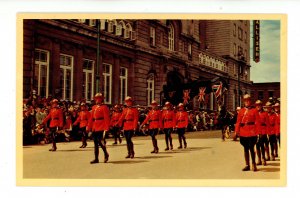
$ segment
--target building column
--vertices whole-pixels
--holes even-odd
[[[60,85],[60,44],[59,40],[55,39],[52,46],[52,50],[50,67],[49,75],[49,93],[52,94],[53,97],[60,99],[62,98],[62,88]]]
[[[120,56],[118,55],[114,55],[114,64],[112,70],[112,80],[113,84],[112,89],[112,104],[114,104],[122,102],[123,101],[119,101],[120,99]]]
[[[83,81],[83,67],[82,69],[83,63],[83,52],[82,47],[78,46],[76,49],[76,55],[74,58],[74,62],[73,73],[74,77],[73,86],[73,100],[77,100],[75,101],[81,100],[83,96],[82,97]]]

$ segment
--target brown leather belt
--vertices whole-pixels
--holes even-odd
[[[248,125],[254,125],[256,123],[254,122],[249,122],[245,123],[240,123],[240,127],[242,127]]]

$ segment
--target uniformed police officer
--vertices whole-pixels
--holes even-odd
[[[274,161],[275,161],[275,156],[277,148],[276,130],[275,127],[276,119],[277,117],[272,107],[272,104],[269,102],[267,102],[265,106],[266,109],[268,113],[269,121],[269,129],[268,131],[269,141],[271,149],[271,160]]]
[[[172,136],[171,135],[176,125],[176,116],[173,109],[172,110],[172,106],[170,102],[166,102],[165,105],[166,110],[163,110],[162,114],[163,130],[165,134],[166,147],[166,151],[170,149],[172,150],[173,148],[172,140]],[[170,142],[170,146],[169,148],[169,144]]]
[[[250,151],[252,162],[252,169],[253,171],[257,171],[257,169],[255,159],[255,152],[254,148],[257,141],[258,129],[260,125],[260,121],[258,111],[254,108],[251,105],[251,98],[249,94],[245,94],[243,98],[244,102],[244,107],[239,111],[237,119],[236,128],[235,130],[237,134],[239,134],[240,138],[240,142],[241,144],[244,148],[244,155],[246,164],[245,168],[241,169],[244,171],[249,171],[250,169],[250,160],[249,151]]]
[[[275,126],[275,133],[280,147],[280,103],[276,102],[278,103],[275,103],[274,108],[273,106],[276,115]],[[275,153],[275,157],[278,157],[278,147],[276,142]]]
[[[88,126],[88,122],[90,118],[90,112],[88,111],[85,103],[81,103],[80,107],[81,111],[80,111],[78,116],[76,120],[73,124],[73,125],[77,125],[79,123],[80,132],[82,133],[82,146],[81,144],[80,148],[85,148],[87,145],[87,136],[88,138],[87,130],[86,130]]]
[[[264,167],[266,165],[265,148],[269,149],[268,146],[269,142],[268,141],[268,136],[267,136],[269,125],[269,119],[268,114],[262,107],[262,102],[259,100],[258,99],[255,103],[257,111],[258,111],[260,120],[260,124],[258,132],[259,136],[258,143],[257,141],[256,147],[258,159],[257,165],[262,165],[263,163]]]
[[[158,153],[159,150],[156,137],[159,131],[162,126],[162,119],[161,112],[158,108],[158,104],[154,99],[151,103],[151,108],[152,108],[148,113],[146,117],[146,118],[141,125],[141,127],[149,121],[149,133],[152,139],[152,142],[154,149],[151,153]]]
[[[132,140],[132,138],[138,126],[138,111],[136,107],[133,107],[133,99],[129,96],[128,95],[125,99],[126,108],[124,108],[119,120],[116,125],[117,125],[121,126],[123,122],[124,137],[125,136],[127,144],[128,156],[127,154],[126,158],[134,158],[135,153],[134,150],[134,146]]]
[[[184,149],[185,147],[186,149],[187,145],[186,139],[184,133],[185,135],[185,130],[187,129],[188,123],[188,113],[184,110],[184,106],[183,103],[179,103],[178,108],[178,110],[175,117],[175,121],[176,125],[175,127],[177,131],[178,135],[179,145],[178,149],[182,149],[182,140],[184,144]]]
[[[49,119],[51,119],[50,124],[50,137],[52,137],[52,148],[48,151],[55,151],[57,150],[56,143],[56,132],[63,127],[63,113],[61,109],[58,105],[58,101],[57,99],[53,99],[51,103],[52,108],[47,116],[43,121],[42,124],[45,125]]]
[[[121,126],[117,124],[122,113],[119,105],[115,105],[113,109],[113,113],[112,113],[110,125],[112,133],[114,137],[114,141],[113,145],[116,145],[118,140],[119,140],[120,145],[122,141],[122,140],[120,136],[120,128]]]
[[[89,131],[93,131],[92,132],[94,143],[94,151],[95,159],[89,163],[92,163],[90,164],[99,163],[98,154],[99,156],[99,144],[102,149],[104,153],[104,163],[108,162],[109,155],[107,151],[106,147],[103,141],[104,139],[105,133],[109,130],[110,118],[109,113],[109,109],[107,105],[103,104],[104,97],[101,93],[97,93],[94,98],[96,103],[92,108],[91,115],[89,121],[89,126],[88,124]]]

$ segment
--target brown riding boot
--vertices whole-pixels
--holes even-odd
[[[249,159],[249,152],[247,151],[246,153],[244,150],[244,154],[246,165],[242,170],[243,171],[249,171],[250,170]]]

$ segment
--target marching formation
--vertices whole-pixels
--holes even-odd
[[[151,103],[151,110],[145,115],[145,119],[140,120],[141,116],[137,107],[133,105],[134,103],[133,99],[129,96],[125,98],[125,104],[123,108],[118,104],[113,107],[111,113],[107,104],[104,104],[104,97],[101,93],[97,93],[94,98],[94,102],[89,112],[86,102],[80,102],[80,111],[74,120],[70,119],[69,115],[65,117],[57,99],[51,99],[51,109],[46,113],[41,114],[40,109],[37,113],[37,122],[39,122],[39,127],[48,126],[52,147],[49,151],[53,152],[57,150],[56,142],[57,138],[57,132],[66,127],[74,127],[78,126],[81,136],[82,145],[79,147],[84,149],[87,145],[87,140],[91,134],[94,144],[94,158],[90,163],[92,164],[99,163],[99,146],[103,152],[104,163],[108,162],[109,158],[109,154],[106,145],[106,137],[109,131],[114,136],[114,144],[122,143],[121,132],[125,138],[127,147],[127,154],[125,158],[135,158],[134,144],[132,139],[137,131],[142,131],[146,126],[148,129],[148,133],[151,137],[153,148],[150,152],[154,154],[159,152],[159,149],[156,136],[162,131],[164,132],[166,146],[164,151],[173,150],[172,132],[176,131],[178,135],[179,149],[187,148],[187,143],[185,133],[189,124],[189,114],[185,109],[184,105],[180,103],[175,110],[170,102],[166,102],[162,110],[159,107],[157,101],[153,100]],[[243,147],[244,151],[244,157],[246,165],[242,170],[247,171],[251,169],[257,171],[257,165],[267,165],[267,161],[274,160],[278,155],[278,143],[280,147],[280,106],[279,101],[272,103],[269,100],[264,106],[262,101],[258,100],[252,106],[250,95],[246,94],[243,98],[244,104],[243,108],[238,107],[235,116],[230,120],[234,120],[234,127],[235,135],[233,139],[236,140],[238,136]],[[222,139],[224,142],[224,133],[222,129]],[[226,110],[222,108],[224,116],[226,114]],[[252,165],[250,167],[250,157]],[[258,159],[256,163],[256,155]]]
[[[244,149],[244,155],[246,166],[241,170],[246,171],[250,171],[250,157],[251,155],[252,167],[252,171],[257,171],[257,165],[267,165],[266,161],[270,160],[274,161],[276,157],[278,157],[278,141],[280,143],[280,106],[279,101],[273,105],[268,101],[264,107],[260,100],[255,101],[255,106],[251,106],[251,99],[250,95],[246,94],[243,98],[244,102],[244,107],[239,110],[237,120],[235,127],[235,132],[240,138],[240,142]],[[256,149],[258,158],[258,164],[256,162],[255,145]],[[271,148],[271,159],[270,155],[269,144]]]

